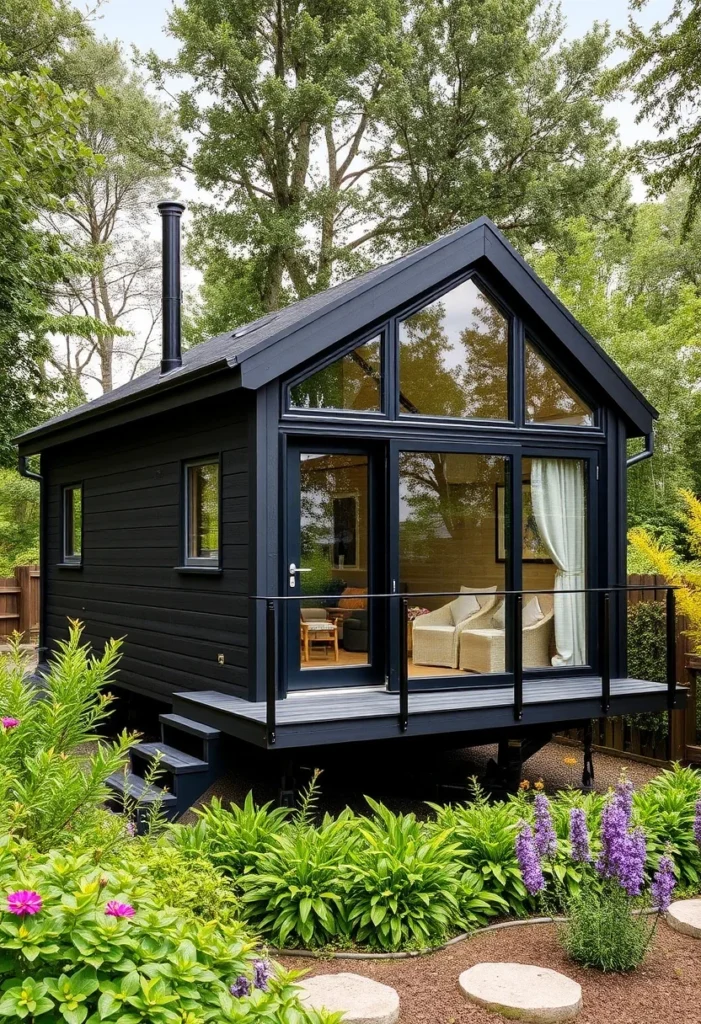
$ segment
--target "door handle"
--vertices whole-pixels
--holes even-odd
[[[299,573],[310,572],[312,571],[311,568],[305,568],[297,567],[293,561],[289,566],[289,584],[290,588],[294,588],[296,585],[296,581],[295,574]]]

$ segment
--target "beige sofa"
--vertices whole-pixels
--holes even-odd
[[[496,602],[494,588],[473,594],[479,607],[468,616],[456,619],[455,613],[460,599],[452,601],[436,610],[420,616],[413,623],[413,649],[412,660],[415,665],[445,667],[454,669],[458,667],[460,635],[464,629],[486,625],[490,619]],[[471,588],[461,587],[462,594],[471,594]]]

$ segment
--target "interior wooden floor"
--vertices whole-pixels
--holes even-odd
[[[312,672],[317,669],[343,668],[367,665],[367,652],[351,652],[339,647],[338,662],[331,646],[313,645],[310,650],[310,656],[309,661],[303,661],[301,665],[302,670]],[[433,666],[415,665],[410,655],[408,663],[408,673],[410,678],[443,676],[450,677],[455,676],[463,678],[472,674],[468,671],[443,667],[437,668]]]

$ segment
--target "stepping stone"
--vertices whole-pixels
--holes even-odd
[[[701,899],[690,899],[688,900],[676,901],[671,904],[666,915],[666,919],[671,928],[677,931],[701,939]]]
[[[299,983],[301,989],[300,998],[305,1005],[318,1010],[323,1008],[332,1012],[342,1011],[344,1024],[393,1024],[399,1019],[400,1002],[397,992],[392,988],[361,975],[350,973],[340,973],[321,975],[307,978]]]
[[[577,1016],[582,1007],[582,994],[580,985],[562,974],[550,969],[514,963],[480,963],[463,972],[459,979],[459,986],[468,1000],[511,1019],[550,1022],[569,1020]]]

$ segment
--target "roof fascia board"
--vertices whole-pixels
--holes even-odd
[[[239,373],[233,373],[227,362],[223,359],[218,364],[208,367],[205,375],[201,370],[194,381],[192,375],[181,379],[180,383],[183,387],[172,388],[164,392],[160,389],[140,392],[130,397],[130,401],[97,409],[91,416],[89,407],[78,419],[56,424],[50,428],[39,427],[20,436],[16,441],[20,455],[36,454],[52,447],[80,439],[84,436],[107,430],[219,395],[240,386]]]
[[[265,347],[245,353],[240,364],[242,387],[256,389],[289,372],[335,343],[363,330],[374,321],[380,320],[393,310],[411,302],[420,294],[470,266],[485,255],[485,226],[481,218],[468,231],[444,240],[443,245],[419,251],[413,263],[396,268],[388,267],[388,274],[375,279],[363,289],[345,297],[335,306],[327,307],[308,321],[266,343]],[[279,340],[285,340],[285,346],[276,345]]]
[[[638,390],[617,365],[540,279],[503,236],[490,226],[485,230],[485,258],[512,286],[525,302],[561,342],[574,358],[598,381],[605,392],[642,435],[652,430],[652,421],[658,417],[657,411]]]

